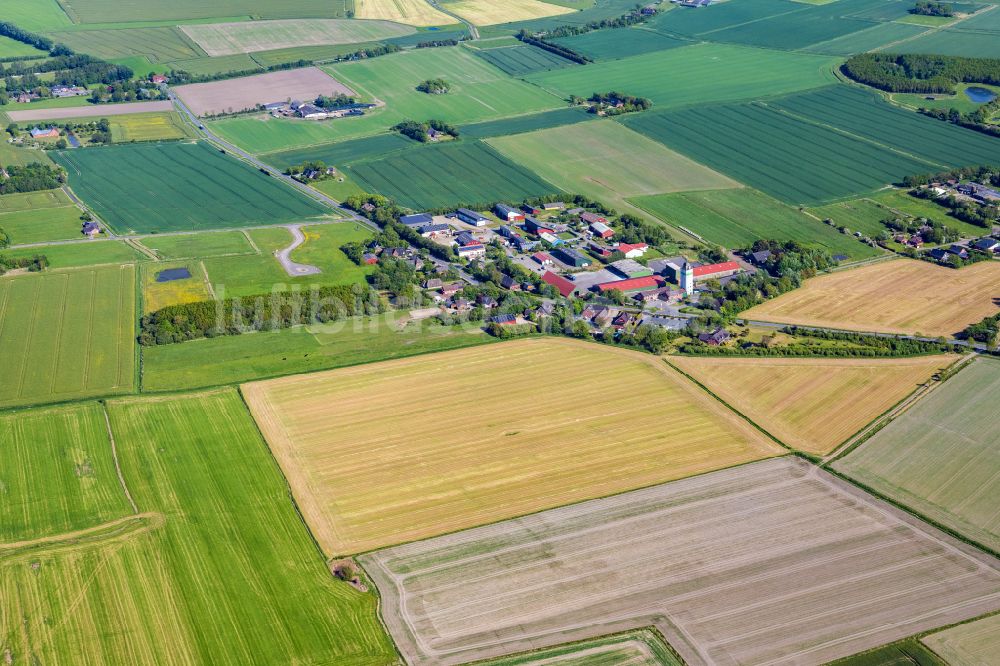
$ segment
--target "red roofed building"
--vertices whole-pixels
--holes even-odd
[[[552,258],[547,254],[543,252],[537,252],[532,255],[532,257],[535,261],[543,266],[551,266],[553,262]]]
[[[555,287],[563,297],[568,297],[572,295],[576,288],[576,285],[571,281],[561,276],[550,271],[546,271],[542,276],[543,281]]]
[[[693,268],[693,272],[695,281],[701,280],[716,279],[729,276],[740,272],[740,265],[736,262],[730,261],[715,264],[711,264],[700,266]]]
[[[639,277],[597,284],[596,289],[603,294],[611,290],[618,290],[626,293],[659,288],[665,284],[663,280],[656,276],[644,276]]]
[[[645,243],[637,243],[633,244],[627,243],[619,243],[616,249],[624,254],[625,258],[637,258],[642,256],[648,249],[648,245]]]

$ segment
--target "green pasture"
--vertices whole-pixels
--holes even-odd
[[[939,205],[932,201],[918,198],[910,195],[904,190],[891,189],[879,192],[869,197],[874,201],[893,209],[916,218],[927,218],[947,225],[967,237],[982,236],[985,230],[983,228],[958,219],[949,215],[949,209]]]
[[[0,590],[6,611],[18,621],[0,624],[0,639],[12,655],[31,655],[40,663],[56,663],[86,655],[86,663],[151,665],[160,664],[336,663],[378,666],[396,663],[395,649],[378,621],[376,595],[357,591],[333,578],[290,499],[287,485],[236,390],[178,397],[110,401],[107,407],[123,478],[141,513],[97,534],[7,554],[0,560]],[[81,449],[110,448],[106,433],[94,433],[95,439],[77,443]],[[69,494],[54,500],[71,503],[76,496]],[[32,464],[36,457],[28,456],[20,464]]]
[[[799,119],[832,127],[916,157],[932,165],[950,167],[994,163],[1000,155],[1000,139],[972,131],[891,105],[879,94],[856,86],[838,85],[814,91],[798,94],[767,102],[768,106],[792,115]]]
[[[745,247],[760,239],[794,240],[810,246],[823,248],[833,255],[844,254],[855,260],[879,255],[878,251],[770,197],[748,188],[699,192],[689,192],[632,198],[629,202],[669,224],[689,230],[711,243],[731,248]]]
[[[5,140],[0,140],[0,165],[6,166],[15,165],[26,165],[31,163],[38,162],[45,164],[51,164],[51,161],[45,152],[41,150],[23,148],[9,143]],[[4,199],[11,195],[5,195],[0,198],[0,202]],[[2,203],[0,203],[0,210],[3,208]]]
[[[908,507],[945,525],[966,537],[995,551],[1000,550],[1000,509],[996,501],[1000,488],[1000,459],[995,455],[1000,442],[1000,431],[996,427],[996,397],[1000,391],[1000,361],[982,358],[976,360],[834,465],[836,470]]]
[[[60,189],[23,193],[8,194],[0,196],[0,214],[22,211],[32,211],[41,209],[58,208],[72,204],[70,199],[64,191]]]
[[[885,146],[757,104],[702,107],[678,111],[654,111],[627,117],[622,120],[626,125],[700,162],[789,203],[814,205],[873,191],[915,173],[923,173],[933,168],[928,162],[889,149]]]
[[[926,32],[926,28],[919,26],[893,22],[882,22],[873,24],[866,28],[843,36],[811,45],[804,50],[808,52],[822,54],[846,56],[879,49],[884,46],[902,41],[904,46],[906,41]]]
[[[171,391],[234,383],[379,361],[494,342],[477,327],[445,327],[427,322],[410,324],[399,330],[407,313],[391,312],[378,317],[344,320],[310,330],[304,327],[224,337],[142,348],[143,366],[142,387],[144,391]]]
[[[204,271],[196,260],[148,263],[139,264],[142,296],[142,315],[148,314],[168,306],[194,302],[200,302],[212,300],[205,277]],[[190,274],[190,277],[159,282],[158,277],[164,270],[186,268]]]
[[[822,219],[830,219],[838,226],[846,226],[851,232],[858,231],[872,238],[877,238],[880,233],[889,230],[882,223],[884,219],[895,217],[893,211],[871,199],[865,198],[840,202],[821,207],[809,209],[812,214]]]
[[[330,166],[342,167],[343,165],[359,161],[381,157],[398,152],[417,148],[420,144],[397,133],[397,132],[362,138],[268,154],[266,160],[280,169],[315,161],[321,161]]]
[[[70,26],[72,23],[59,4],[58,0],[5,0],[3,4],[3,20],[10,22],[24,29],[36,32],[57,29]]]
[[[511,161],[481,142],[460,141],[424,147],[361,163],[349,167],[345,170],[366,191],[381,193],[408,207],[415,209],[435,208],[463,204],[489,203],[502,200],[516,202],[528,197],[559,193],[559,189],[526,168]]]
[[[614,60],[671,49],[692,44],[690,41],[668,36],[664,34],[640,28],[618,28],[593,31],[573,36],[554,39],[553,41],[595,61]]]
[[[658,108],[671,108],[694,104],[734,101],[764,96],[770,96],[818,87],[835,82],[833,68],[838,61],[828,57],[758,49],[740,46],[715,44],[697,44],[637,56],[526,76],[528,80],[562,97],[574,94],[586,97],[596,91],[618,90],[629,94],[650,98]]]
[[[575,106],[537,113],[490,121],[486,121],[460,126],[462,137],[481,138],[499,137],[574,124],[593,120],[595,116],[589,113],[585,107]]]
[[[17,542],[90,528],[130,513],[130,507],[122,493],[113,463],[103,414],[96,402],[66,406],[13,412],[0,414],[0,470],[0,480],[4,501],[0,503],[0,543]]]
[[[172,0],[166,3],[158,0],[136,0],[126,5],[116,0],[59,0],[66,12],[74,22],[86,24],[97,23],[118,23],[164,21],[185,21],[194,19],[221,18],[240,16],[252,16],[258,19],[301,18],[336,18],[345,16],[345,0],[300,0],[290,3],[279,0],[214,0],[210,4],[197,0]]]
[[[48,56],[48,52],[37,49],[35,47],[7,37],[0,36],[0,58],[8,58],[28,56],[44,57]]]
[[[367,100],[381,100],[386,106],[371,111],[361,117],[340,119],[318,123],[303,123],[257,116],[235,118],[212,122],[212,128],[228,140],[254,153],[270,152],[383,133],[390,127],[403,120],[441,119],[456,125],[536,112],[561,107],[565,102],[536,87],[509,77],[462,47],[445,47],[409,51],[361,61],[340,63],[323,68]],[[442,77],[452,84],[451,92],[441,95],[431,95],[417,91],[416,86],[426,79]]]
[[[378,46],[381,42],[364,42],[358,43],[309,46],[298,46],[262,51],[255,51],[250,54],[251,59],[262,67],[305,60],[320,61],[329,60],[367,48]]]
[[[49,37],[58,42],[64,43],[79,52],[106,59],[113,59],[139,55],[146,56],[152,63],[203,57],[207,54],[176,27],[153,27],[151,28],[128,28],[109,30],[74,30],[50,33]]]
[[[48,259],[49,267],[54,269],[86,267],[134,262],[142,258],[142,254],[123,241],[94,240],[68,244],[58,244],[14,249],[0,250],[0,255],[16,258],[28,258],[38,255],[43,255]]]
[[[509,75],[519,77],[527,74],[576,66],[577,64],[560,56],[533,46],[522,44],[522,45],[473,50],[472,53]]]
[[[339,173],[337,177],[318,182],[312,185],[313,188],[323,193],[337,201],[343,201],[347,198],[354,195],[361,195],[365,194],[364,190],[352,179],[343,173]]]
[[[207,257],[202,261],[217,298],[267,294],[273,290],[306,289],[314,285],[337,285],[363,282],[366,274],[371,272],[372,266],[360,267],[348,258],[339,248],[347,243],[365,241],[371,237],[371,230],[354,223],[346,222],[301,227],[307,241],[290,255],[293,261],[319,267],[323,273],[314,275],[291,277],[282,267],[273,253],[290,245],[293,238],[288,230],[280,227],[252,230],[248,232],[261,253],[252,255]]]
[[[0,213],[0,227],[9,237],[12,245],[81,238],[82,221],[80,208],[70,205],[56,208],[46,208],[6,213]]]
[[[264,69],[252,57],[246,54],[212,57],[203,57],[191,59],[183,59],[170,61],[164,64],[173,70],[183,70],[195,75],[203,75],[208,76],[233,72],[251,72]]]
[[[328,209],[298,193],[290,187],[203,143],[174,143],[124,145],[84,150],[58,151],[53,157],[69,172],[69,183],[84,202],[118,231],[124,233],[140,233],[237,227],[300,221],[324,215]]]
[[[226,231],[222,232],[148,236],[142,239],[141,244],[154,252],[162,259],[170,260],[219,256],[258,254],[243,231]]]
[[[635,132],[612,120],[597,120],[590,122],[491,139],[487,142],[514,163],[530,169],[563,191],[584,193],[611,206],[620,206],[627,197],[678,191],[737,187],[738,183],[689,159],[670,150],[660,143]]]
[[[135,381],[135,362],[136,280],[134,266],[126,265],[44,273],[0,278],[0,347],[4,352],[0,357],[0,407],[71,400],[83,397],[133,391]]]

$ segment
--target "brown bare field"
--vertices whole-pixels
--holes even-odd
[[[753,308],[742,314],[747,319],[854,330],[905,334],[922,333],[931,336],[951,336],[969,325],[997,312],[996,299],[1000,298],[1000,262],[982,262],[957,270],[918,260],[900,259],[842,271],[807,280],[802,287]]]
[[[355,16],[359,19],[378,19],[392,21],[415,26],[425,26],[446,25],[456,23],[454,18],[432,7],[427,0],[355,0]]]
[[[381,590],[383,618],[409,665],[451,665],[559,644],[643,626],[655,626],[690,666],[714,664],[821,664],[952,622],[959,622],[1000,608],[1000,563],[804,461],[789,457],[755,463],[363,555],[359,560]]]
[[[350,89],[316,66],[291,70],[274,72],[232,79],[179,86],[174,91],[196,115],[216,114],[226,112],[230,109],[238,111],[261,104],[284,101],[288,99],[304,101],[314,99],[319,95],[354,94]]]
[[[828,453],[927,381],[935,372],[952,364],[959,357],[952,355],[900,359],[703,358],[693,357],[673,357],[671,362],[788,446],[815,454]]]
[[[251,21],[179,26],[180,30],[199,45],[210,56],[221,56],[302,46],[333,45],[366,42],[413,34],[415,30],[405,25],[385,21],[329,19],[285,19],[286,20]]]
[[[54,120],[89,117],[105,117],[141,113],[173,111],[173,105],[169,100],[158,101],[136,102],[119,104],[93,105],[59,108],[5,111],[13,122],[20,122],[42,120]]]
[[[500,2],[493,0],[445,0],[443,7],[476,25],[483,26],[518,21],[535,19],[575,12],[571,8],[536,0],[504,0]]]
[[[782,449],[663,362],[651,356],[564,339],[531,339],[243,385],[244,396],[290,483],[294,496],[319,543],[328,555],[349,554],[444,533],[729,466],[782,453]]]

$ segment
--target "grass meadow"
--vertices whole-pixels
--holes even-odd
[[[872,238],[877,238],[881,232],[889,230],[882,222],[887,219],[895,216],[892,210],[881,204],[869,198],[865,198],[834,203],[826,206],[809,209],[810,213],[822,219],[829,219],[839,226],[845,226],[852,232],[859,231]]]
[[[671,362],[786,445],[796,449],[819,455],[827,454],[956,360],[957,356],[930,356],[908,359],[790,359],[674,357]]]
[[[48,52],[37,49],[33,46],[7,37],[0,37],[0,58],[39,57],[46,57]]]
[[[968,624],[961,625],[923,637],[921,641],[940,655],[951,664],[988,664],[1000,651],[1000,615],[994,615]]]
[[[117,146],[88,150],[60,151],[53,156],[69,173],[69,184],[85,203],[120,233],[143,233],[252,226],[267,223],[302,221],[324,215],[328,209],[298,193],[290,187],[203,143],[165,143]]]
[[[163,398],[110,401],[108,409],[122,474],[140,512],[119,528],[85,538],[42,543],[0,556],[0,590],[7,613],[0,621],[0,639],[12,655],[28,655],[44,664],[69,659],[81,664],[179,664],[316,663],[324,661],[375,666],[396,663],[396,652],[377,619],[375,595],[361,593],[334,579],[290,502],[287,487],[236,391]],[[106,432],[81,446],[110,450]]]
[[[620,28],[599,30],[557,39],[553,41],[595,61],[616,60],[691,45],[691,42],[641,28]]]
[[[48,260],[50,269],[74,268],[122,264],[139,260],[143,255],[134,248],[121,241],[93,241],[80,243],[47,245],[43,247],[31,247],[3,250],[0,254],[15,258],[28,258],[38,255],[44,255]]]
[[[51,161],[44,151],[35,149],[28,149],[15,146],[4,141],[0,141],[0,164],[7,165],[17,165],[21,166],[36,162],[47,164],[51,164]],[[5,198],[14,195],[4,195]]]
[[[431,536],[779,454],[784,451],[673,370],[645,355],[562,339],[535,339],[248,384],[240,389],[291,484],[298,505],[326,554],[348,554]],[[417,396],[484,395],[497,385],[509,387],[487,411],[503,416],[495,418],[474,409],[448,414],[446,428],[438,406]],[[560,410],[536,409],[539,395],[551,395],[571,383],[575,400]],[[525,368],[531,368],[531,390],[514,389],[526,381]]]
[[[70,30],[49,35],[54,41],[68,45],[77,52],[85,53],[104,59],[114,59],[140,55],[146,57],[153,63],[206,57],[206,53],[177,27],[147,27],[135,28],[123,27],[118,29],[106,30]]]
[[[487,143],[514,162],[530,169],[563,191],[584,193],[609,205],[621,207],[627,197],[667,192],[735,187],[739,184],[725,176],[670,150],[663,145],[610,120],[588,122],[510,136],[490,138]]]
[[[963,369],[844,458],[834,463],[834,469],[996,552],[1000,551],[1000,511],[995,500],[1000,490],[1000,462],[995,454],[1000,442],[1000,426],[995,401],[1000,389],[1000,361],[982,358]]]
[[[181,234],[144,237],[141,241],[142,245],[154,252],[159,257],[164,260],[201,258],[221,256],[259,254],[245,232],[241,231],[224,231],[222,232]]]
[[[503,200],[520,201],[527,197],[559,193],[559,189],[525,167],[505,157],[484,143],[477,141],[460,141],[424,147],[379,159],[357,163],[348,167],[347,172],[366,191],[380,193],[390,197],[402,205],[417,209],[435,208],[463,204],[479,204]]]
[[[971,619],[1000,607],[1000,566],[994,558],[961,543],[793,456],[753,463],[366,554],[358,558],[381,591],[383,618],[408,663],[447,666],[578,641],[626,629],[654,626],[688,664],[826,663],[949,623]]]
[[[880,252],[768,196],[750,188],[741,188],[700,192],[686,192],[631,198],[629,202],[665,222],[689,230],[711,243],[733,248],[745,247],[760,239],[794,240],[807,245],[824,248],[833,255],[843,254],[853,259],[861,259],[877,256]]]
[[[533,73],[577,66],[576,63],[544,50],[530,45],[523,45],[476,49],[473,53],[509,75],[518,77]]]
[[[0,213],[0,228],[9,236],[11,245],[80,238],[82,225],[81,210],[74,205],[53,208],[5,213]],[[44,248],[36,251],[44,252]]]
[[[143,348],[142,389],[150,392],[185,390],[362,364],[492,343],[497,341],[477,328],[469,330],[423,322],[406,323],[408,314],[391,312],[376,318],[356,318],[320,327],[302,327]]]
[[[935,336],[952,336],[969,325],[997,312],[995,296],[1000,290],[1000,262],[982,262],[956,270],[919,260],[899,259],[810,278],[799,288],[748,310],[743,315],[746,319],[852,330]]]
[[[931,201],[918,198],[910,195],[904,190],[893,189],[881,191],[871,196],[870,199],[895,211],[899,211],[913,217],[923,217],[943,223],[968,237],[981,237],[984,232],[983,228],[948,215],[950,210]]]
[[[28,541],[91,528],[130,514],[131,509],[121,489],[115,470],[102,409],[96,402],[49,408],[0,413],[0,438],[5,444],[0,450],[4,502],[0,503],[0,544]],[[5,559],[0,545],[0,567]]]
[[[70,400],[88,396],[130,392],[135,388],[136,364],[135,332],[136,318],[136,280],[134,266],[126,265],[0,278],[0,347],[5,351],[0,357],[0,373],[5,379],[0,385],[0,407]]]

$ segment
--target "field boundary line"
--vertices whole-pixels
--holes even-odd
[[[199,260],[198,263],[202,273],[207,291],[212,300],[218,300],[206,267],[204,260]]]
[[[261,255],[262,253],[260,249],[254,241],[246,229],[240,229],[240,231],[246,239],[257,255]]]
[[[117,453],[117,449],[107,408],[105,401],[100,401],[101,407],[105,422],[113,460],[116,472],[122,489],[127,499],[133,510],[134,514],[139,515],[139,510],[128,488],[122,471]]]
[[[510,660],[528,657],[544,652],[569,648],[582,644],[627,637],[631,634],[647,631],[654,634],[654,638],[662,642],[667,651],[681,663],[686,663],[665,637],[656,624],[651,624],[625,630],[558,644],[546,647],[542,647],[508,654],[500,657],[489,657],[468,662],[463,666],[478,666],[493,663],[499,659]]]
[[[99,545],[109,541],[117,541],[138,532],[145,531],[158,527],[165,522],[163,514],[156,512],[145,512],[121,517],[98,525],[78,530],[14,542],[0,544],[0,561],[21,557],[34,552],[56,550],[77,546]]]

